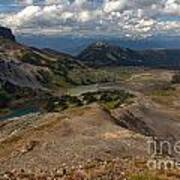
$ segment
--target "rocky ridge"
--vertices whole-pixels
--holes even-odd
[[[4,27],[0,26],[0,37],[3,38],[9,39],[13,41],[15,41],[15,37],[12,32],[11,29]]]

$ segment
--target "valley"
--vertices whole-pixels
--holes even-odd
[[[172,180],[179,179],[180,173],[178,169],[148,169],[147,164],[148,160],[158,160],[175,159],[178,163],[180,159],[179,153],[169,153],[166,145],[162,150],[162,154],[158,153],[154,156],[148,153],[148,142],[154,140],[155,142],[168,141],[173,146],[180,138],[180,100],[179,65],[180,61],[179,50],[169,52],[169,50],[160,51],[148,50],[144,52],[138,52],[128,49],[124,49],[99,42],[89,47],[76,57],[49,49],[39,49],[19,44],[12,35],[2,33],[0,32],[0,146],[0,179],[7,179],[71,179],[75,180],[84,179],[102,179],[106,180],[113,179],[126,180],[153,179]],[[146,59],[138,59],[143,57]]]

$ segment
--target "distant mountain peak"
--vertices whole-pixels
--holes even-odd
[[[102,48],[110,46],[107,42],[99,41],[96,42],[90,46],[94,47],[101,48]]]
[[[79,54],[78,59],[82,60],[83,62],[87,62],[88,65],[93,66],[98,66],[114,64],[115,65],[119,63],[118,61],[127,59],[131,56],[132,52],[129,52],[127,49],[116,46],[111,44],[107,42],[99,41],[97,41],[89,46],[85,49]]]
[[[0,26],[0,37],[2,38],[9,39],[13,41],[15,41],[15,37],[11,30],[11,29],[4,27]]]
[[[81,52],[77,57],[79,59],[84,63],[89,66],[95,67],[110,66],[141,66],[145,67],[162,68],[168,68],[179,69],[180,65],[180,50],[176,49],[154,49],[138,50],[134,49],[124,48],[104,42],[98,41],[97,42],[90,45]]]

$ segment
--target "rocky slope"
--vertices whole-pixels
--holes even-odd
[[[1,51],[0,52],[1,66],[6,66],[5,71],[9,69],[9,70],[14,69],[18,72],[17,66],[20,65],[19,68],[20,70],[22,65],[27,71],[28,72],[33,69],[35,73],[38,69],[41,74],[41,78],[37,76],[36,80],[40,79],[39,80],[39,84],[43,84],[43,81],[47,81],[46,83],[48,84],[48,73],[47,73],[49,70],[49,75],[55,76],[56,75],[60,77],[65,78],[66,74],[67,76],[69,71],[75,68],[78,71],[82,71],[87,68],[81,64],[81,63],[69,56],[64,54],[60,54],[56,55],[48,53],[45,51],[34,48],[27,47],[23,45],[11,41],[6,39],[1,39],[0,42],[0,47]],[[34,82],[33,81],[33,78],[29,77],[30,81]],[[31,75],[33,76],[33,71],[31,71]],[[35,77],[38,74],[34,74]],[[6,65],[4,64],[8,64],[8,66]],[[12,74],[12,78],[14,77]],[[63,79],[66,80],[68,79]],[[22,84],[23,86],[23,81]]]
[[[151,100],[151,96],[145,96],[145,94],[133,91],[136,95],[134,101],[128,104],[122,104],[114,109],[108,109],[104,107],[102,103],[92,102],[84,106],[72,107],[65,110],[47,113],[36,114],[19,118],[15,120],[0,121],[0,162],[3,166],[0,166],[0,177],[8,179],[18,178],[41,179],[80,179],[102,179],[106,180],[113,179],[163,179],[171,180],[178,179],[179,175],[179,171],[174,169],[167,171],[157,171],[155,170],[149,171],[154,174],[149,174],[146,164],[148,160],[152,160],[151,154],[148,154],[148,143],[153,138],[157,140],[165,140],[173,143],[180,138],[179,127],[180,124],[177,116],[177,110],[175,106],[175,102],[179,101],[179,97],[173,100],[174,105],[170,108]],[[163,155],[155,157],[156,160],[162,160],[170,158],[167,153],[167,149],[163,149]],[[179,157],[171,153],[173,160]],[[132,91],[134,88],[132,82],[129,82]],[[119,88],[122,88],[122,84]]]
[[[114,123],[113,118],[97,104],[92,104],[87,106],[67,110],[60,113],[52,113],[37,115],[33,117],[24,117],[16,121],[2,122],[0,124],[1,128],[0,139],[1,144],[0,149],[0,162],[2,165],[0,168],[0,172],[3,172],[9,169],[18,169],[22,168],[37,173],[41,171],[45,172],[49,172],[55,169],[66,169],[68,172],[72,166],[77,167],[84,166],[88,160],[89,164],[94,161],[101,162],[110,159],[128,157],[130,158],[138,156],[140,154],[146,154],[145,149],[147,137],[128,130]]]
[[[48,93],[56,91],[56,89],[62,89],[62,92],[65,87],[78,84],[85,83],[89,73],[91,73],[91,69],[84,65],[80,62],[74,58],[66,54],[62,53],[55,53],[51,50],[41,50],[36,48],[30,47],[20,44],[16,42],[13,34],[11,34],[11,31],[6,29],[2,28],[0,32],[0,85],[0,89],[1,101],[4,97],[4,92],[9,95],[16,99],[21,97],[27,96],[28,93],[32,95],[32,98],[34,93],[38,95],[39,91],[41,92]]]

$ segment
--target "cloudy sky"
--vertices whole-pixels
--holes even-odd
[[[43,34],[66,34],[70,33],[89,34],[114,34],[119,37],[142,38],[154,36],[180,36],[180,0],[0,0],[0,24],[6,26],[11,27],[16,33]]]

